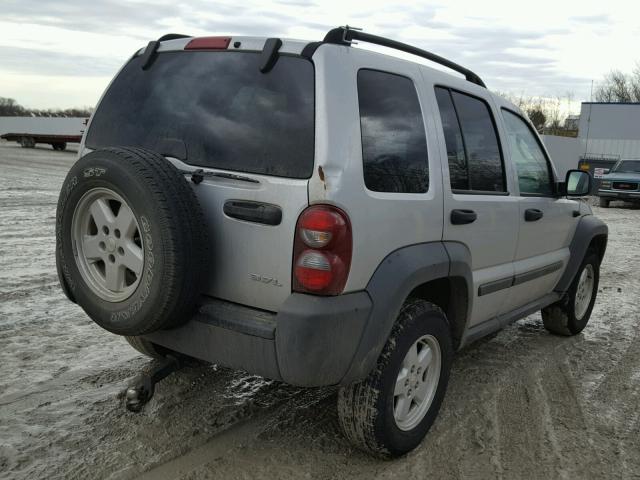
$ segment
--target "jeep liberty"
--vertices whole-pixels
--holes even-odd
[[[573,169],[561,180],[534,128],[517,106],[490,92],[476,73],[425,50],[343,26],[329,31],[323,41],[309,42],[275,38],[167,35],[135,53],[111,82],[89,123],[78,156],[62,187],[57,212],[56,255],[59,278],[66,295],[103,329],[126,338],[136,350],[153,357],[189,356],[299,386],[338,386],[338,417],[346,437],[358,447],[379,457],[395,457],[416,448],[432,425],[445,395],[454,352],[518,319],[541,310],[545,327],[556,335],[576,335],[586,327],[597,296],[599,269],[607,244],[607,228],[578,197],[589,194],[590,174]],[[418,63],[352,46],[353,41],[384,46],[451,69],[454,75]]]

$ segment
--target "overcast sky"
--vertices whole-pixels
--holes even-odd
[[[575,101],[588,100],[592,80],[597,81],[612,68],[630,72],[640,59],[640,4],[630,0],[584,1],[538,0],[534,2],[489,0],[428,2],[393,2],[389,0],[346,1],[260,0],[231,1],[125,0],[4,0],[0,23],[0,96],[15,98],[21,104],[34,108],[93,106],[119,67],[136,50],[164,33],[173,32],[195,35],[224,34],[278,36],[319,40],[330,27],[348,24],[363,28],[367,31],[407,42],[447,57],[476,71],[492,89],[509,92],[516,95],[551,96],[573,93]]]

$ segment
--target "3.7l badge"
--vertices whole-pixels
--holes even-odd
[[[250,273],[249,276],[253,281],[257,281],[265,284],[269,284],[274,286],[281,287],[283,286],[277,279],[273,277],[269,277],[252,273]]]

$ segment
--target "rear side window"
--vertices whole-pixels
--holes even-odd
[[[509,140],[512,159],[515,165],[518,177],[520,193],[549,196],[553,194],[551,171],[548,162],[542,149],[528,124],[518,116],[503,108],[502,112]]]
[[[488,192],[506,192],[506,186],[503,162],[497,134],[491,112],[487,104],[481,99],[441,87],[436,87],[436,96],[440,110],[448,156],[452,190]]]
[[[408,78],[394,74],[365,69],[359,71],[357,79],[362,143],[364,178],[366,187],[371,191],[402,193],[422,193],[427,191],[429,182],[427,144],[421,109],[413,82]]]
[[[245,52],[195,52],[160,52],[150,69],[142,71],[140,56],[133,58],[115,79],[96,111],[87,136],[86,145],[93,149],[112,146],[132,146],[146,148],[170,156],[175,156],[192,165],[293,178],[309,178],[313,170],[314,158],[314,70],[311,62],[300,57],[281,56],[271,71],[265,74],[260,73],[260,53]]]

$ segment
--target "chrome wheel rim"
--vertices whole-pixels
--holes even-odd
[[[109,302],[121,302],[130,297],[136,289],[142,275],[145,258],[142,237],[137,219],[133,211],[127,203],[118,193],[106,188],[95,188],[85,193],[76,206],[72,219],[72,237],[74,253],[79,271],[85,283],[95,295]]]
[[[416,427],[424,418],[435,396],[439,381],[441,366],[441,351],[437,339],[431,335],[424,335],[412,344],[404,358],[396,379],[393,402],[395,423],[400,430],[407,431]]]
[[[575,315],[577,320],[581,320],[587,312],[593,295],[593,290],[595,279],[595,272],[593,267],[591,264],[587,264],[581,273],[576,290],[574,308]]]

